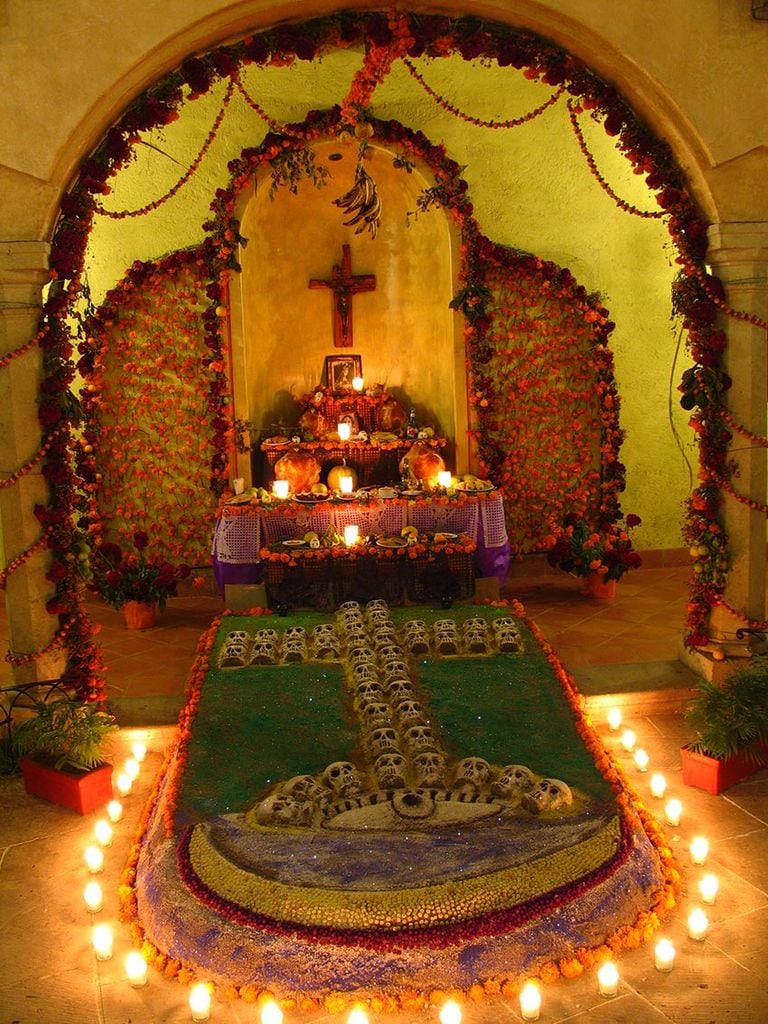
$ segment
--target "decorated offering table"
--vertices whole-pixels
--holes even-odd
[[[493,489],[476,495],[461,491],[428,494],[381,488],[377,491],[361,492],[347,500],[323,495],[301,495],[292,499],[276,500],[265,494],[261,500],[245,495],[221,504],[212,546],[213,569],[221,593],[226,584],[261,582],[268,564],[272,576],[264,581],[274,583],[276,569],[305,554],[300,564],[317,566],[315,576],[328,578],[333,567],[338,581],[350,565],[350,558],[338,545],[347,527],[357,526],[359,539],[370,541],[352,555],[366,554],[368,562],[360,558],[357,570],[376,559],[384,577],[392,562],[401,569],[400,582],[411,595],[418,593],[419,567],[434,568],[429,562],[446,555],[462,584],[456,595],[467,596],[468,575],[495,576],[503,583],[509,568],[510,554],[501,495]],[[312,535],[317,537],[318,547],[335,547],[336,558],[324,565],[320,555],[313,559]],[[408,527],[413,527],[422,546],[403,551],[399,546]],[[396,601],[397,589],[391,591],[391,599]],[[381,491],[395,496],[381,498]],[[326,585],[320,581],[318,594]]]

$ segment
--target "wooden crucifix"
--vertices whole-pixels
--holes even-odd
[[[308,287],[312,289],[329,288],[333,294],[333,317],[334,347],[353,347],[352,315],[352,296],[357,293],[376,290],[376,277],[372,274],[352,275],[350,246],[345,243],[342,247],[342,262],[333,266],[331,280],[310,279]]]

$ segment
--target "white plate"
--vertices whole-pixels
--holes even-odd
[[[407,546],[407,542],[405,539],[397,537],[391,537],[387,538],[380,538],[375,542],[378,547],[393,549],[399,548]]]
[[[302,547],[307,545],[307,542],[302,539],[287,539],[282,542],[282,545],[288,547]]]
[[[400,492],[400,497],[419,497],[423,496],[423,492],[419,490],[404,490]]]

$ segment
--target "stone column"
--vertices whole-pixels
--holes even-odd
[[[48,244],[30,240],[0,242],[0,358],[20,348],[35,335],[40,315],[42,289],[48,278]],[[35,347],[11,361],[0,373],[0,480],[6,480],[34,456],[42,443],[37,413],[37,397],[41,371],[41,353]],[[46,602],[54,589],[44,576],[50,558],[46,548],[34,555],[8,577],[5,590],[10,648],[15,655],[35,652],[46,647],[56,630],[58,619],[46,612]],[[4,567],[41,537],[41,526],[33,514],[34,504],[48,501],[47,484],[39,465],[12,485],[0,488],[0,567]],[[60,648],[50,654],[12,670],[16,683],[56,678],[61,673],[64,657]]]
[[[709,258],[714,272],[724,284],[728,304],[736,310],[754,314],[764,320],[768,319],[768,223],[743,222],[715,224],[710,230]],[[737,422],[762,438],[766,433],[766,404],[768,396],[768,335],[765,329],[724,315],[721,320],[729,338],[724,365],[734,383],[726,395],[727,407]],[[765,620],[766,550],[766,515],[761,511],[755,511],[726,494],[724,498],[724,524],[730,540],[732,564],[724,597],[730,606],[754,620]],[[736,491],[761,504],[766,504],[766,449],[735,432],[729,447],[740,470],[732,482]],[[713,636],[726,639],[745,623],[719,607],[711,614],[710,627]]]

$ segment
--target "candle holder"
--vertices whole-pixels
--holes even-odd
[[[282,1024],[283,1018],[283,1012],[277,1003],[274,1000],[270,999],[263,1004],[260,1016],[261,1024]]]
[[[614,707],[609,710],[607,718],[609,728],[613,731],[618,731],[622,723],[622,715],[621,711],[618,707]]]
[[[86,884],[83,894],[83,898],[87,908],[92,913],[97,913],[103,908],[103,892],[102,887],[98,881],[92,880]]]
[[[94,926],[92,932],[92,942],[97,961],[104,961],[108,960],[112,957],[113,945],[113,937],[111,927],[107,924],[102,923]]]
[[[650,788],[652,796],[658,799],[663,798],[666,792],[667,786],[665,777],[660,773],[655,773],[650,780]]]
[[[640,772],[645,773],[647,770],[650,759],[649,756],[645,750],[641,748],[636,748],[633,755],[634,761],[637,768]]]
[[[99,819],[95,822],[94,829],[94,835],[98,844],[102,847],[110,846],[113,836],[113,830],[109,822],[104,819]]]
[[[342,495],[348,496],[352,494],[354,489],[354,478],[350,475],[343,475],[339,477],[339,490]]]
[[[709,845],[707,839],[701,836],[697,836],[691,842],[689,848],[692,863],[696,865],[702,865],[706,863],[709,851]]]
[[[714,904],[719,888],[719,882],[716,876],[710,873],[703,876],[698,883],[698,889],[704,903],[711,905]]]
[[[449,999],[442,1006],[439,1016],[440,1024],[461,1024],[462,1018],[461,1010],[458,1004],[454,1001]]]
[[[211,995],[207,985],[201,983],[197,983],[191,989],[189,995],[189,1004],[192,1020],[199,1023],[208,1020],[210,1015]]]
[[[621,737],[621,743],[624,750],[631,753],[634,749],[636,741],[636,735],[634,731],[630,729],[625,729]]]
[[[709,921],[705,912],[700,908],[695,908],[690,913],[688,919],[688,933],[690,938],[696,941],[703,941],[706,937],[709,925]]]
[[[104,863],[104,854],[101,848],[96,845],[89,845],[84,852],[84,858],[88,871],[92,874],[96,874],[103,871]]]
[[[670,799],[665,806],[665,816],[667,823],[673,826],[679,826],[682,813],[682,805],[679,799]]]
[[[609,961],[603,964],[597,972],[599,993],[606,997],[611,997],[617,994],[619,978],[618,970],[615,964]]]
[[[112,823],[116,823],[120,821],[123,815],[123,808],[121,803],[117,800],[111,800],[106,809],[109,819]]]
[[[359,538],[359,526],[356,524],[349,524],[344,526],[344,540],[347,547],[352,547],[358,544]]]
[[[273,495],[280,500],[284,500],[288,498],[289,494],[289,480],[276,480],[273,482],[272,489]]]
[[[521,1016],[524,1021],[536,1021],[540,1018],[541,1000],[541,994],[537,984],[527,981],[520,993],[519,999]]]
[[[657,944],[655,948],[655,963],[656,969],[662,972],[669,972],[673,969],[675,956],[675,948],[669,939],[662,939]]]
[[[147,984],[148,972],[148,966],[142,954],[138,950],[133,950],[126,955],[125,962],[125,972],[128,980],[132,987],[137,988],[143,987]]]
[[[337,425],[337,431],[341,442],[348,442],[351,436],[351,425],[347,422],[339,422]]]

